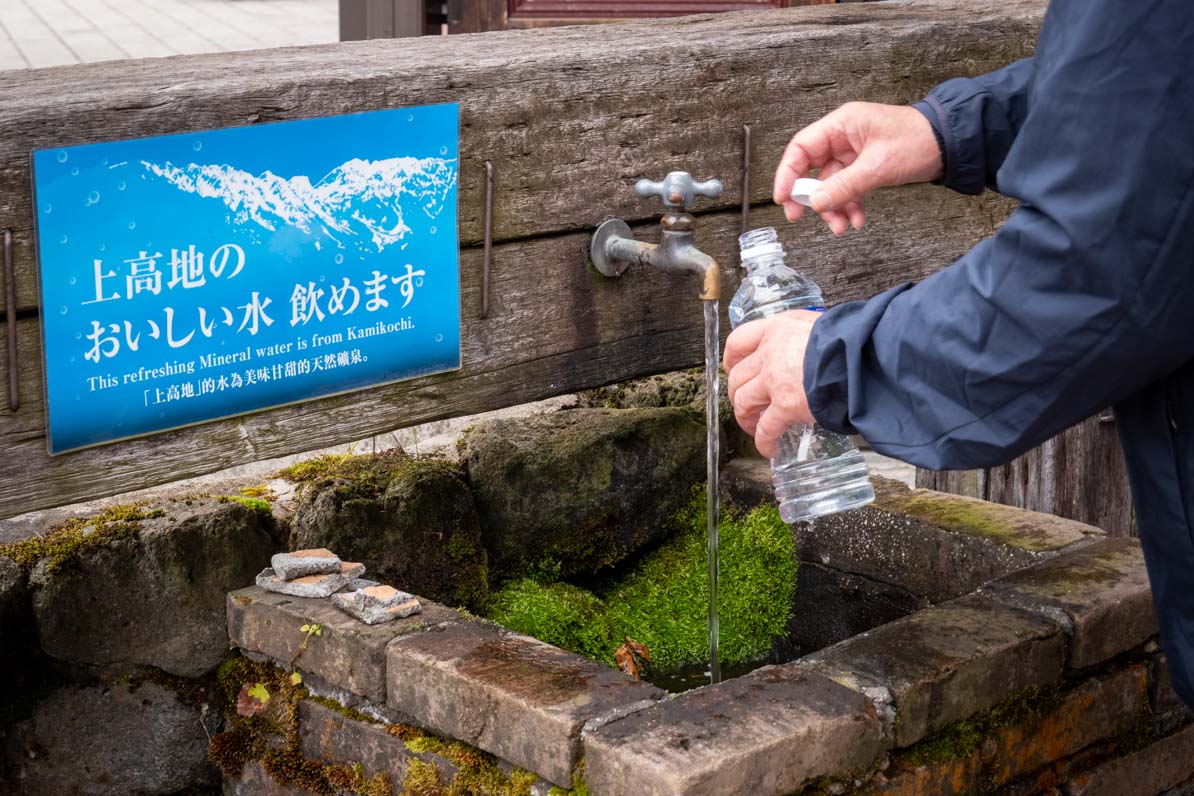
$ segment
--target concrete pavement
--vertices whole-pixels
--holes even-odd
[[[338,41],[338,0],[0,0],[0,70],[40,67],[115,59],[267,48]]]

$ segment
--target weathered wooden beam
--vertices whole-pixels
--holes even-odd
[[[14,229],[17,303],[24,310],[37,306],[28,157],[32,149],[437,102],[461,104],[460,237],[469,246],[483,237],[484,160],[496,168],[494,239],[509,240],[592,227],[609,214],[640,220],[657,214],[656,202],[634,196],[630,189],[637,177],[680,169],[725,180],[728,190],[713,208],[740,205],[741,125],[750,124],[753,136],[752,201],[768,201],[774,165],[793,131],[849,100],[911,102],[943,78],[992,70],[1032,51],[1045,0],[896,0],[880,3],[722,14],[585,28],[498,32],[476,37],[426,37],[228,54],[112,62],[0,73],[0,228]]]
[[[488,410],[701,363],[703,350],[698,280],[635,267],[616,280],[600,276],[587,265],[588,231],[509,242],[494,247],[491,315],[480,321],[481,249],[469,248],[462,252],[463,370],[54,457],[46,456],[38,325],[36,319],[20,320],[21,409],[0,416],[0,516],[106,495],[209,472],[242,463],[330,445],[422,422]],[[970,200],[926,185],[880,192],[871,204],[868,229],[837,239],[812,222],[780,227],[800,266],[821,283],[832,302],[862,298],[907,279],[918,279],[943,266],[990,233],[1009,210],[1009,202],[992,195]],[[720,261],[727,290],[736,286],[738,212],[722,211],[699,219],[698,243]],[[778,208],[762,205],[751,214],[754,226],[784,224]],[[655,223],[639,223],[634,231],[648,240],[659,236]],[[9,365],[0,349],[0,372]]]
[[[917,470],[918,486],[975,497],[1064,517],[1097,526],[1113,536],[1136,536],[1135,521],[1126,466],[1114,422],[1109,416],[1094,416],[1072,427],[1006,465],[982,470],[934,472]]]

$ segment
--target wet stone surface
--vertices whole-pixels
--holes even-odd
[[[854,689],[880,687],[888,690],[895,705],[894,739],[897,746],[908,746],[934,732],[991,707],[1027,687],[1054,683],[1061,675],[1067,641],[1060,626],[1037,614],[1000,604],[986,596],[972,595],[918,612],[802,659],[797,663]]]
[[[422,614],[380,625],[369,626],[342,612],[326,600],[296,598],[252,587],[229,593],[227,600],[228,633],[232,643],[244,650],[263,654],[283,663],[288,663],[294,659],[306,636],[300,627],[314,623],[321,625],[321,635],[311,637],[295,667],[313,673],[332,685],[378,702],[386,702],[385,647],[394,639],[405,634],[415,633],[433,624],[459,618],[457,612],[435,603],[424,602]]]
[[[619,715],[662,697],[664,692],[648,684],[631,680],[618,671],[528,637],[515,634],[486,623],[453,623],[395,641],[388,649],[388,704],[435,732],[457,738],[534,772],[560,786],[569,787],[572,769],[580,756],[580,730],[587,721]]]
[[[869,768],[881,751],[879,719],[862,696],[819,675],[790,666],[761,668],[743,677],[691,691],[585,734],[586,777],[592,793],[607,796],[635,796],[646,793],[662,796],[719,796],[730,792],[763,796],[792,793],[810,778],[831,774],[840,775]]]
[[[1153,603],[1142,551],[1137,539],[1109,538],[1055,559],[1007,576],[984,586],[983,591],[1005,602],[1055,618],[1060,617],[1070,625],[1072,636],[1068,665],[1075,669],[1096,664],[1139,645],[1158,632]]]

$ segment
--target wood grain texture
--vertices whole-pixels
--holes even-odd
[[[702,342],[698,288],[678,277],[633,268],[619,280],[607,280],[588,269],[586,253],[593,225],[609,215],[624,216],[646,239],[656,239],[659,207],[629,190],[636,178],[682,168],[727,182],[722,199],[702,205],[697,242],[721,261],[728,290],[735,286],[742,123],[753,125],[752,225],[779,224],[782,217],[769,203],[772,169],[791,132],[848,99],[908,102],[942,79],[991,69],[1031,51],[1044,0],[912,0],[861,6],[722,15],[597,28],[409,39],[0,73],[0,227],[11,226],[16,235],[21,407],[0,416],[0,516],[123,492],[244,463],[325,446],[436,419],[474,413],[701,363]],[[461,213],[463,370],[49,458],[46,453],[28,162],[30,149],[431,102],[460,102],[462,115]],[[943,267],[999,226],[1012,204],[996,196],[964,198],[927,185],[879,192],[870,203],[868,228],[838,240],[813,221],[782,228],[800,266],[818,280],[831,301],[861,298]],[[479,322],[484,159],[495,162],[496,202],[491,316]]]
[[[946,77],[990,71],[1032,51],[1045,0],[894,0],[880,3],[722,14],[604,26],[361,42],[230,54],[112,62],[0,73],[0,227],[14,229],[17,303],[25,311],[38,305],[33,256],[29,156],[33,149],[438,102],[458,102],[461,107],[460,237],[465,246],[483,239],[484,159],[496,165],[494,240],[510,240],[593,227],[609,214],[637,220],[658,215],[657,202],[633,195],[633,181],[679,169],[724,179],[728,190],[710,209],[740,205],[741,128],[749,122],[753,131],[752,202],[769,201],[774,167],[792,132],[848,100],[908,103]]]
[[[493,253],[491,315],[480,321],[481,250],[473,247],[462,252],[463,370],[414,380],[57,456],[46,456],[38,320],[19,321],[21,409],[0,416],[0,516],[107,495],[222,469],[233,465],[326,446],[432,420],[480,412],[702,363],[703,345],[698,279],[634,267],[616,280],[600,276],[587,265],[588,231],[497,244]],[[866,297],[902,281],[919,279],[946,265],[991,232],[1011,206],[994,194],[971,200],[925,185],[876,193],[867,230],[837,239],[812,222],[780,227],[784,239],[804,270],[820,283],[833,303]],[[738,212],[707,214],[699,220],[698,243],[720,261],[727,295],[736,285]],[[783,224],[779,208],[764,206],[753,209],[751,220],[754,226]],[[657,224],[639,223],[635,234],[652,241],[658,238]],[[0,367],[8,366],[0,349]]]

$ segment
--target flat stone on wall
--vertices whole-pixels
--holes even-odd
[[[890,693],[895,708],[894,739],[897,746],[907,746],[948,725],[989,708],[1029,686],[1050,684],[1060,679],[1065,653],[1065,639],[1060,626],[1034,613],[998,604],[989,598],[974,595],[926,609],[804,658],[798,663],[853,688],[879,687]]]
[[[388,704],[437,733],[463,741],[534,772],[557,785],[567,787],[580,756],[580,732],[587,721],[609,718],[637,709],[663,696],[663,692],[651,685],[630,679],[619,671],[485,622],[452,623],[394,641],[388,648]]]
[[[810,778],[868,769],[881,752],[880,723],[864,697],[823,677],[788,665],[767,667],[717,685],[693,690],[585,734],[585,776],[592,793],[604,796],[720,796],[731,793],[758,796],[778,796],[793,792]]]
[[[311,637],[295,665],[298,669],[315,674],[330,684],[380,703],[386,701],[385,648],[395,638],[459,616],[455,611],[425,600],[421,614],[385,624],[369,626],[337,609],[329,600],[299,598],[270,592],[255,586],[227,594],[227,626],[231,642],[243,650],[262,654],[286,664],[294,660],[306,636],[301,627],[314,623],[321,626],[320,635]]]
[[[1009,603],[1052,617],[1064,617],[1070,626],[1072,636],[1068,663],[1071,668],[1082,668],[1096,664],[1143,643],[1158,632],[1151,592],[1142,551],[1138,539],[1110,538],[984,585],[983,591]]]

